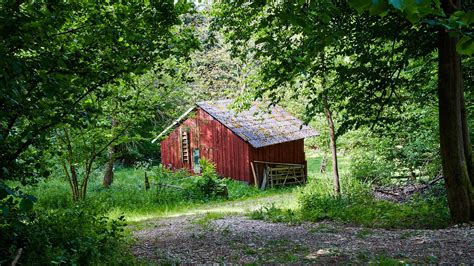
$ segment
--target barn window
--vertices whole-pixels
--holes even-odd
[[[181,153],[182,162],[185,163],[189,163],[189,139],[188,132],[184,131],[182,131],[181,142],[181,149],[182,155]]]

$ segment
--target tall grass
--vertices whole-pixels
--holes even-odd
[[[88,188],[86,199],[80,205],[107,213],[114,218],[123,215],[129,220],[139,220],[143,217],[150,217],[165,216],[199,207],[208,203],[238,200],[290,192],[295,188],[278,188],[261,191],[256,188],[241,182],[224,178],[223,183],[227,186],[229,195],[228,199],[220,198],[208,198],[194,192],[196,180],[185,171],[171,172],[158,167],[150,169],[138,168],[119,168],[115,170],[114,182],[110,188],[103,188],[100,171],[94,173]],[[71,199],[70,189],[67,181],[58,172],[56,176],[43,181],[33,186],[28,186],[23,189],[28,193],[36,196],[38,200],[36,207],[52,210],[73,208],[76,204]],[[144,174],[146,170],[152,185],[149,190],[145,190]],[[164,183],[175,187],[165,186],[160,188],[159,183]]]
[[[423,196],[416,196],[406,203],[398,203],[374,199],[372,194],[373,190],[370,185],[351,177],[348,171],[350,162],[349,158],[345,157],[340,158],[340,179],[342,195],[334,196],[331,163],[329,159],[326,173],[319,173],[321,158],[317,153],[309,153],[307,157],[309,181],[305,187],[297,189],[299,208],[295,210],[278,209],[273,206],[267,206],[250,214],[251,218],[294,223],[305,221],[318,221],[326,219],[369,227],[398,228],[442,228],[450,225],[450,219],[446,196],[436,193],[428,193]],[[433,191],[443,189],[438,187],[432,187]]]
[[[229,201],[263,197],[271,195],[298,195],[298,209],[288,211],[278,211],[273,207],[266,208],[280,217],[275,220],[286,220],[282,215],[287,214],[292,216],[288,218],[293,222],[297,219],[314,221],[328,219],[370,227],[407,228],[438,228],[447,226],[449,222],[449,214],[445,196],[434,196],[415,198],[404,204],[376,200],[371,196],[372,190],[369,185],[350,177],[348,172],[350,161],[348,157],[341,157],[339,161],[340,167],[342,196],[333,195],[331,164],[329,159],[326,173],[320,175],[319,170],[321,159],[319,154],[309,152],[307,160],[309,181],[305,187],[297,187],[277,188],[261,191],[244,183],[228,179],[222,181],[228,186],[229,198],[208,198],[194,192],[196,180],[185,172],[171,172],[157,167],[147,170],[151,185],[151,189],[147,191],[144,184],[145,168],[116,168],[114,182],[111,187],[107,189],[102,187],[101,172],[96,172],[90,183],[86,199],[81,205],[104,212],[111,217],[118,217],[123,214],[129,220],[142,220],[148,218],[158,217],[190,212],[194,209],[213,205],[225,201]],[[33,186],[26,187],[26,192],[35,195],[38,199],[37,207],[48,209],[68,209],[74,207],[75,203],[71,200],[68,182],[58,172],[56,176]],[[169,188],[159,190],[158,183],[163,183],[184,188],[184,190]],[[273,216],[260,213],[259,217],[268,217]]]
[[[311,183],[301,191],[299,199],[300,207],[300,215],[303,220],[316,221],[327,219],[370,227],[395,228],[442,228],[448,226],[450,222],[449,211],[447,207],[447,200],[445,196],[433,196],[415,197],[405,203],[398,203],[375,199],[372,195],[372,190],[370,186],[355,179],[342,179],[341,185],[343,193],[339,196],[334,195],[331,191],[332,185],[332,179],[323,178]]]

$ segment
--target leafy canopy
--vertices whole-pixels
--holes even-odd
[[[39,176],[45,175],[43,161],[39,159],[45,157],[48,144],[48,133],[60,124],[69,124],[75,127],[82,127],[94,111],[85,99],[92,95],[99,100],[108,98],[107,92],[99,88],[126,78],[132,73],[141,74],[154,65],[157,58],[166,58],[173,54],[187,54],[189,46],[195,44],[190,33],[174,34],[174,27],[180,23],[179,14],[188,11],[189,5],[170,1],[117,2],[76,1],[72,2],[48,1],[3,1],[0,7],[0,37],[2,41],[0,45],[1,68],[0,81],[0,179]]]

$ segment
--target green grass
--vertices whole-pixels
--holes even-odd
[[[208,212],[201,217],[192,221],[192,223],[200,226],[204,229],[208,229],[207,230],[211,229],[211,222],[215,220],[221,219],[225,217],[225,214],[221,212]]]
[[[296,211],[290,208],[278,208],[273,204],[267,206],[263,206],[259,209],[252,211],[249,215],[250,219],[261,220],[265,220],[273,222],[282,222],[286,223],[290,225],[296,225],[301,223],[301,217],[299,217],[299,212]]]
[[[329,220],[375,228],[443,228],[451,224],[446,196],[427,196],[423,198],[415,197],[408,202],[403,204],[373,199],[371,195],[373,189],[367,184],[350,177],[349,169],[350,161],[348,157],[339,157],[340,170],[341,196],[335,196],[332,189],[333,185],[330,159],[328,163],[325,174],[318,173],[321,161],[321,156],[313,152],[307,152],[309,183],[303,188],[296,189],[294,193],[298,195],[298,209],[283,208],[279,209],[272,206],[266,206],[252,212],[249,216],[255,219],[261,219],[276,222],[284,222],[297,223],[303,221],[312,221]]]
[[[128,221],[138,221],[152,218],[172,216],[186,214],[194,214],[210,212],[243,212],[253,208],[253,204],[245,200],[264,198],[275,195],[282,195],[282,200],[291,205],[296,199],[290,196],[295,187],[275,188],[262,191],[241,182],[228,179],[223,180],[228,187],[229,199],[217,198],[208,199],[193,193],[192,189],[195,179],[182,172],[164,172],[158,169],[147,172],[151,183],[151,189],[146,191],[144,185],[144,170],[137,168],[118,168],[115,172],[114,181],[111,187],[107,189],[102,187],[101,172],[95,172],[89,184],[86,200],[82,204],[88,207],[104,211],[111,217],[118,217],[124,214]],[[75,204],[71,199],[68,182],[58,173],[56,177],[45,180],[33,186],[24,187],[24,191],[39,198],[35,208],[56,209],[65,209],[72,208]],[[181,190],[172,188],[158,189],[158,181],[187,189]],[[239,202],[238,206],[232,202]]]
[[[179,190],[170,188],[158,191],[157,181],[185,188],[192,188],[195,179],[182,172],[169,172],[156,168],[148,172],[152,186],[147,192],[144,188],[144,170],[139,168],[116,168],[114,182],[110,189],[103,188],[101,182],[102,173],[97,171],[90,182],[86,201],[82,204],[92,208],[102,210],[114,218],[124,214],[128,222],[136,222],[152,218],[209,213],[250,213],[251,218],[295,224],[305,221],[318,221],[326,219],[370,227],[399,228],[441,228],[449,225],[449,214],[445,198],[416,199],[404,204],[375,200],[370,196],[371,188],[366,184],[351,178],[348,172],[350,162],[348,157],[339,157],[342,193],[340,197],[333,196],[331,164],[329,159],[326,173],[319,174],[321,155],[310,150],[307,154],[309,182],[305,187],[274,188],[262,191],[246,184],[228,179],[223,182],[228,186],[229,199],[217,198],[207,198],[194,194],[192,189]],[[58,172],[56,177],[41,182],[35,186],[27,186],[25,191],[38,197],[37,208],[54,209],[67,209],[75,206],[70,197],[70,190],[67,182]]]

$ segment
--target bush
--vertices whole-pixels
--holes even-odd
[[[25,256],[20,260],[26,264],[77,264],[81,265],[96,264],[108,264],[129,262],[133,259],[129,251],[125,245],[127,241],[124,233],[125,221],[123,215],[117,219],[111,219],[94,211],[88,210],[82,207],[77,206],[63,211],[56,211],[38,212],[38,216],[28,229],[27,233],[28,243],[25,249]]]
[[[445,196],[433,196],[425,195],[423,197],[415,197],[404,204],[374,199],[369,186],[353,179],[351,182],[343,182],[343,192],[350,191],[350,193],[344,193],[340,196],[335,196],[326,192],[321,192],[321,188],[314,190],[310,187],[304,190],[299,200],[301,208],[301,217],[305,220],[316,221],[327,219],[370,227],[397,228],[442,228],[448,226],[450,220],[449,211],[447,205],[447,200]]]
[[[78,264],[85,265],[89,264],[116,263],[129,262],[133,259],[124,245],[125,239],[124,228],[125,224],[123,216],[114,220],[91,210],[78,206],[63,210],[47,211],[41,209],[37,210],[33,209],[34,197],[26,195],[18,190],[13,190],[0,183],[0,205],[2,212],[0,219],[0,264],[10,263],[19,255],[19,263],[26,264]]]
[[[389,132],[385,135],[375,134],[367,130],[362,129],[348,134],[347,138],[352,138],[354,146],[351,151],[351,163],[350,170],[351,176],[363,181],[370,181],[371,183],[384,184],[392,182],[391,177],[422,178],[431,178],[437,175],[441,167],[438,139],[435,126],[427,122],[430,126],[416,128],[403,132],[403,128],[398,128],[393,132]]]
[[[204,197],[208,199],[217,197],[221,197],[228,198],[228,194],[227,187],[223,181],[223,180],[219,179],[218,175],[215,169],[215,165],[205,159],[200,159],[200,163],[202,171],[201,175],[195,178],[195,184],[197,189]]]
[[[19,249],[27,245],[28,237],[25,233],[28,229],[29,225],[35,218],[35,214],[32,210],[34,201],[37,201],[34,197],[27,195],[16,189],[12,189],[0,182],[0,206],[1,210],[0,221],[0,265],[13,260],[19,251]]]

